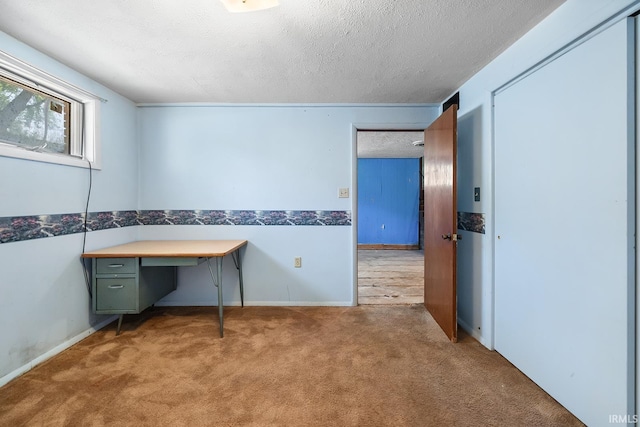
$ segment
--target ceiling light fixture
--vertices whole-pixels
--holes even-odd
[[[262,10],[274,7],[279,5],[279,0],[221,0],[221,1],[229,12],[239,13],[242,12],[250,12],[255,11]]]
[[[412,145],[417,147],[420,146],[424,146],[424,141],[422,140],[416,140],[411,143]]]

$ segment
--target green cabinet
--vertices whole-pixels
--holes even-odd
[[[171,292],[176,289],[177,279],[176,266],[159,265],[144,266],[139,257],[134,258],[92,258],[92,309],[97,314],[138,314]]]

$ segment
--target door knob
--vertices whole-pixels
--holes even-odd
[[[449,234],[442,234],[442,236],[441,236],[443,240],[451,240],[455,241],[462,240],[462,235],[447,233]]]

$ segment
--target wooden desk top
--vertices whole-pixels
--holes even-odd
[[[104,258],[119,257],[121,258],[136,257],[222,257],[234,251],[247,244],[247,240],[159,240],[155,241],[138,241],[83,253],[81,258]]]

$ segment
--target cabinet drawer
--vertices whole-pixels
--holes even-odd
[[[136,268],[137,258],[97,258],[96,274],[133,274],[136,272]]]
[[[113,279],[96,279],[96,311],[113,310],[137,310],[138,300],[138,295],[137,282],[135,278],[115,278]]]

